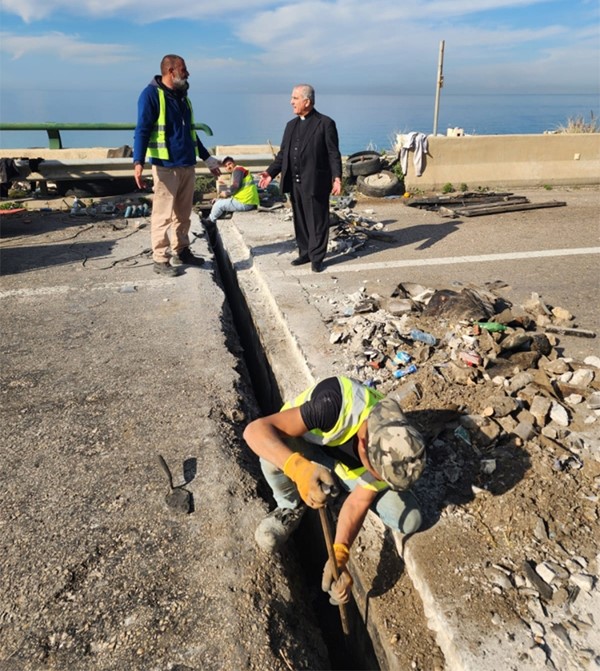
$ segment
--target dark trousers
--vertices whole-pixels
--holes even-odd
[[[303,192],[301,183],[294,183],[292,188],[291,199],[293,214],[295,236],[300,256],[307,256],[312,263],[322,262],[326,254],[328,241],[329,227],[329,199],[328,195],[323,199],[319,199],[310,194]]]

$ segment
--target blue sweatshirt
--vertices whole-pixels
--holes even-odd
[[[191,119],[191,114],[189,106],[186,100],[188,92],[178,92],[163,85],[161,76],[157,75],[141,93],[138,100],[138,118],[134,138],[133,162],[144,164],[150,135],[155,125],[159,115],[159,105],[158,90],[159,86],[165,93],[166,99],[166,140],[170,158],[169,161],[153,158],[148,158],[151,164],[167,167],[177,167],[194,166],[196,162],[196,149],[190,133]],[[198,154],[203,160],[211,156],[198,137],[197,142]]]

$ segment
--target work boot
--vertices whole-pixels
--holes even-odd
[[[285,542],[298,526],[306,509],[306,505],[301,505],[295,509],[287,508],[276,508],[264,518],[259,524],[255,532],[255,539],[259,547],[264,550],[270,552],[278,550]]]
[[[161,275],[169,277],[175,277],[179,275],[177,269],[170,266],[168,262],[154,262],[153,267],[154,272]]]
[[[183,264],[196,266],[200,266],[204,264],[205,260],[203,257],[195,256],[191,251],[189,247],[185,247],[184,249],[177,254],[171,257],[171,265],[179,265]]]

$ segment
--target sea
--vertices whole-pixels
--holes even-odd
[[[555,131],[571,120],[581,118],[588,123],[600,117],[600,94],[527,94],[463,95],[447,94],[442,88],[439,98],[437,114],[437,134],[446,135],[448,129],[460,128],[467,135],[538,134]],[[409,95],[321,94],[317,93],[316,108],[336,121],[342,154],[347,155],[367,149],[382,151],[393,150],[396,134],[417,131],[432,135],[435,122],[435,95]],[[213,136],[200,135],[208,149],[218,145],[279,144],[285,123],[292,117],[288,92],[279,94],[239,93],[217,93],[210,95],[195,92],[192,85],[190,96],[194,105],[196,121],[205,123],[212,129]],[[71,92],[52,96],[46,92],[2,96],[0,103],[0,118],[2,122],[113,123],[135,123],[138,91],[115,93],[101,91],[94,94],[75,95]],[[118,147],[133,144],[133,131],[60,131],[64,147]],[[0,149],[48,147],[45,131],[0,131]]]

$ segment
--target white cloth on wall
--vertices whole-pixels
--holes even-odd
[[[428,140],[426,135],[421,132],[411,132],[402,136],[402,142],[400,154],[400,161],[403,172],[406,176],[408,167],[408,152],[414,150],[413,163],[415,168],[416,176],[421,176],[425,166],[425,157],[428,152]]]

